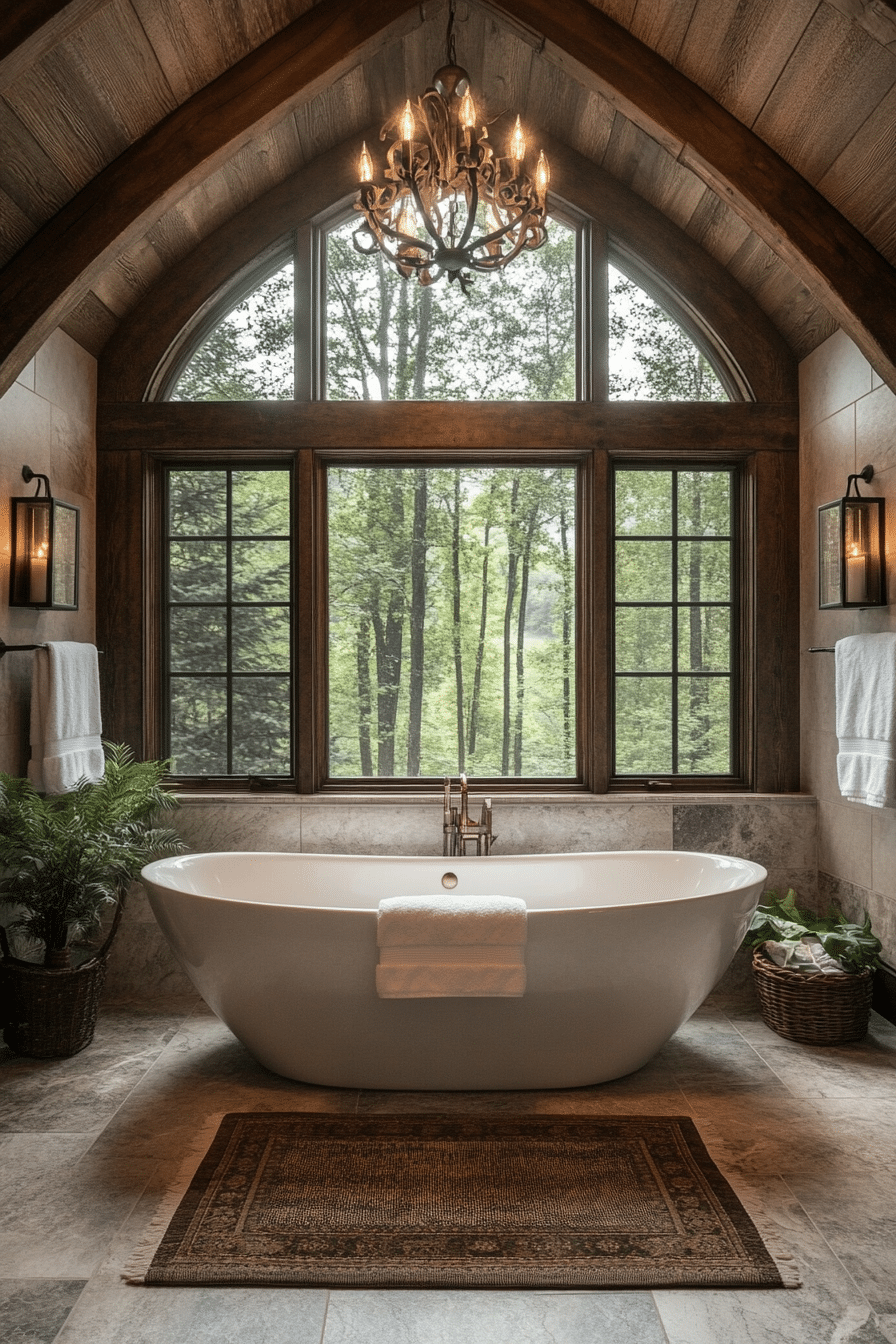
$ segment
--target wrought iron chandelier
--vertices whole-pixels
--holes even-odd
[[[375,183],[373,163],[365,141],[359,160],[361,194],[355,208],[364,214],[364,223],[353,233],[356,250],[370,256],[379,249],[405,279],[415,274],[422,285],[429,285],[444,275],[466,292],[473,279],[472,272],[494,272],[504,267],[524,250],[540,247],[546,240],[546,201],[550,175],[546,156],[540,151],[533,179],[524,171],[527,143],[517,116],[506,157],[497,157],[489,140],[487,125],[479,124],[468,73],[456,63],[454,28],[456,0],[450,0],[447,33],[447,63],[434,74],[432,87],[384,125],[379,139],[383,141],[391,131],[396,137],[386,153],[385,185]]]

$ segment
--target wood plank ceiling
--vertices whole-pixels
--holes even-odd
[[[311,8],[310,0],[72,0],[62,7],[43,0],[23,0],[15,16],[0,20],[0,264],[13,263],[19,249],[106,166],[201,88]],[[892,267],[896,258],[896,0],[675,0],[591,0],[755,132],[853,224]],[[547,59],[539,36],[477,0],[458,0],[457,52],[490,116],[513,108],[536,133],[539,127],[599,165],[653,205],[727,268],[776,324],[798,358],[804,357],[835,328],[835,320],[815,295],[716,193],[605,97],[583,86],[569,69]],[[444,59],[445,0],[427,0],[402,35],[245,145],[177,200],[129,249],[108,265],[62,321],[63,329],[96,354],[155,281],[226,220],[317,156],[391,114],[403,98],[421,92]],[[29,31],[21,16],[27,9],[51,19]]]

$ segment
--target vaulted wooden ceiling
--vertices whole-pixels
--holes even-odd
[[[0,333],[1,391],[56,324],[97,354],[162,276],[241,210],[331,148],[347,143],[427,86],[444,57],[446,0],[108,0],[18,0],[0,18],[0,296],[5,316]],[[513,108],[537,137],[539,127],[645,199],[725,267],[770,317],[798,358],[807,354],[839,324],[849,331],[883,377],[896,387],[896,0],[616,0],[458,0],[457,51],[489,116]]]

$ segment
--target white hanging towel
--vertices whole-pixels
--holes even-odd
[[[376,970],[376,993],[383,998],[476,997],[521,997],[527,987],[524,954],[527,932],[527,907],[521,898],[496,896],[438,897],[389,897],[379,903],[378,920],[379,963]]]
[[[838,740],[837,768],[840,791],[846,799],[879,807],[896,805],[896,632],[845,637],[835,643],[836,681],[836,729]]]
[[[27,776],[39,793],[54,794],[69,793],[80,780],[98,781],[104,777],[105,763],[101,740],[102,729],[97,648],[91,644],[71,642],[51,642],[34,653],[31,711],[31,756]]]

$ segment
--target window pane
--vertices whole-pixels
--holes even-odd
[[[176,672],[227,672],[227,618],[226,607],[173,607],[170,616],[170,643],[169,652],[171,671]]]
[[[621,540],[617,543],[615,574],[616,588],[615,595],[617,601],[633,602],[654,601],[658,602],[669,601],[672,596],[672,543],[661,541],[639,541]]]
[[[618,535],[665,536],[671,535],[673,530],[672,477],[668,471],[633,471],[621,470],[616,473],[615,497],[616,531]]]
[[[234,670],[241,672],[288,671],[290,662],[290,614],[288,608],[261,606],[254,607],[235,607],[232,614],[233,632],[233,656]]]
[[[287,775],[291,773],[291,722],[289,677],[263,677],[235,679],[233,693],[233,761],[231,774]]]
[[[294,324],[293,265],[291,261],[265,280],[218,324],[194,353],[177,381],[171,399],[181,401],[231,401],[292,399],[294,392]]]
[[[283,490],[282,473],[262,470],[255,471],[241,470],[232,472],[232,530],[235,536],[288,536],[290,531],[289,508],[289,495]]]
[[[227,553],[226,542],[203,541],[173,541],[169,550],[169,587],[170,597],[173,601],[188,602],[217,602],[226,598],[227,575],[226,563]]]
[[[439,776],[464,770],[472,776],[571,776],[575,774],[574,595],[575,471],[571,468],[331,468],[328,477],[330,640],[329,705],[330,774],[334,776]]]
[[[185,471],[171,470],[169,474],[169,536],[223,536],[226,532],[227,480],[225,471]]]
[[[678,476],[678,531],[680,536],[728,536],[731,532],[731,480],[728,472],[689,472],[679,471]]]
[[[642,289],[615,267],[608,266],[610,343],[609,358],[610,398],[658,401],[726,401],[728,397],[715,371],[685,331]]]
[[[357,215],[326,234],[326,396],[334,400],[573,400],[576,395],[576,237],[574,231],[556,220],[549,220],[547,243],[535,250],[524,250],[504,271],[477,276],[466,294],[445,279],[428,287],[402,279],[380,255],[364,256],[357,252],[351,239],[359,224]]]
[[[730,612],[728,607],[704,607],[695,606],[679,608],[678,671],[730,671]]]
[[[233,569],[233,598],[237,601],[260,601],[273,600],[288,601],[290,596],[290,549],[288,541],[262,541],[235,541],[232,545]]]
[[[731,758],[730,707],[731,683],[729,678],[697,678],[685,677],[680,680],[679,701],[679,772],[683,774],[729,774],[732,768]]]
[[[618,608],[616,615],[616,671],[671,671],[673,662],[672,643],[672,609],[668,608]]]
[[[729,541],[681,541],[678,550],[678,596],[680,601],[729,601],[731,596],[731,555]]]
[[[170,708],[170,753],[174,773],[190,775],[224,775],[228,773],[227,743],[227,690],[225,677],[177,677],[172,680]]]
[[[619,677],[616,683],[616,769],[619,774],[671,773],[673,761],[672,752],[673,718],[672,677]]]

